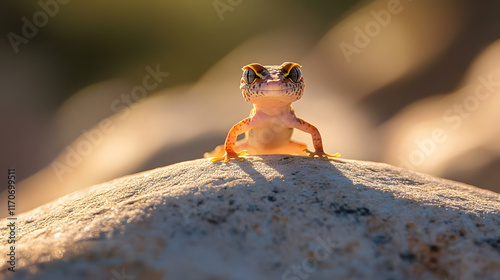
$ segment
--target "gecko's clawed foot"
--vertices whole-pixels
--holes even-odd
[[[316,156],[324,160],[329,160],[329,158],[335,158],[340,157],[340,153],[333,154],[333,155],[325,153],[326,152],[313,152],[307,149],[302,150],[308,153],[309,158],[310,157],[313,158]]]
[[[225,163],[229,162],[231,159],[235,159],[241,161],[242,161],[245,159],[238,156],[242,156],[247,155],[247,151],[245,150],[243,150],[237,153],[235,152],[226,152],[224,156],[216,157],[212,158],[211,161],[211,162],[215,162],[222,161]]]

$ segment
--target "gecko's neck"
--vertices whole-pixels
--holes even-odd
[[[291,103],[287,102],[279,102],[273,101],[273,102],[254,104],[254,109],[255,107],[256,112],[261,112],[267,114],[265,115],[275,116],[289,114],[292,110]]]

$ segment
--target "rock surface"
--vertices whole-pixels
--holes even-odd
[[[274,155],[248,157],[246,161],[214,164],[205,159],[185,162],[117,179],[70,194],[18,217],[15,274],[7,270],[8,264],[2,262],[0,278],[23,279],[31,276],[35,279],[357,279],[500,279],[500,195],[468,185],[420,174],[384,164],[349,160],[325,161],[303,157]],[[2,230],[7,233],[7,220],[2,220]],[[5,234],[0,237],[3,248],[7,242]]]

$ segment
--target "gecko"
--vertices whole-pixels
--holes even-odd
[[[324,152],[322,140],[319,130],[315,126],[296,116],[292,103],[299,100],[303,96],[305,85],[302,75],[301,65],[293,62],[285,62],[278,66],[264,66],[258,63],[248,64],[242,68],[243,72],[240,84],[240,89],[245,100],[253,105],[250,115],[233,126],[229,131],[224,144],[218,146],[211,152],[203,154],[205,158],[211,158],[212,162],[223,161],[227,164],[231,159],[244,160],[239,156],[265,154],[286,154],[316,156],[326,160],[330,157],[334,158],[339,157],[339,153],[331,155]],[[308,150],[307,145],[291,140],[293,129],[297,129],[311,134],[315,152]],[[237,141],[237,136],[245,132],[245,138]]]

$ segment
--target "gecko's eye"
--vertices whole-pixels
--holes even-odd
[[[291,81],[295,83],[299,83],[302,75],[301,71],[299,67],[296,66],[292,68],[287,76],[287,77],[291,79]]]
[[[257,76],[253,69],[249,68],[245,68],[243,74],[243,78],[246,84],[251,84],[255,82]]]

